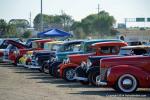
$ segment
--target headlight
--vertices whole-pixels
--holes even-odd
[[[88,58],[87,63],[87,69],[91,67],[92,64],[90,60]]]
[[[15,51],[12,52],[16,55],[19,55],[20,51],[19,53],[19,50],[17,50]]]
[[[63,60],[63,64],[65,64],[70,63],[70,59],[68,58]]]
[[[47,60],[46,63],[49,63],[50,61],[51,60]]]
[[[111,69],[110,67],[107,71],[107,77],[110,75]]]
[[[55,57],[51,57],[50,61],[52,62],[56,61],[56,58]]]
[[[36,57],[35,60],[38,61],[38,57]]]
[[[14,52],[12,53],[16,55],[18,53],[16,51],[12,51]]]
[[[86,62],[82,62],[80,66],[83,68],[86,67]]]
[[[29,56],[26,54],[24,54],[23,57],[27,58]]]

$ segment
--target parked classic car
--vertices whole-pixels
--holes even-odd
[[[150,66],[149,68],[150,62],[150,48],[148,47],[144,47],[149,49],[149,52],[146,54],[139,56],[129,56],[119,57],[111,58],[107,58],[100,60],[100,74],[101,75],[97,76],[96,81],[98,85],[106,85],[115,89],[115,90],[127,93],[133,92],[137,90],[137,88],[150,88]]]
[[[102,55],[100,56],[105,55],[117,55],[119,52],[120,47],[125,46],[127,46],[127,43],[121,41],[115,42],[107,41],[109,42],[101,42],[95,43],[91,45],[91,49],[93,49],[92,53],[82,54],[69,55],[68,58],[68,60],[63,62],[65,63],[63,64],[61,64],[60,67],[60,77],[61,77],[68,81],[74,81],[75,79],[75,68],[76,68],[82,63],[80,62],[85,62],[89,56],[98,56]]]
[[[18,38],[2,38],[4,39],[0,39],[0,49],[6,49],[9,44],[9,40],[12,40],[17,42],[22,43],[22,40]]]
[[[43,54],[40,52],[49,51],[56,51],[57,49],[57,45],[54,44],[56,44],[60,45],[58,44],[62,45],[60,44],[64,42],[60,41],[51,41],[53,42],[48,42],[44,43],[44,47],[43,50],[39,50],[29,51],[25,54],[23,55],[24,56],[19,59],[19,64],[22,66],[26,67],[30,67],[32,59],[33,53],[34,51],[34,55],[36,52],[36,54],[39,53]],[[45,59],[46,58],[47,60],[46,56],[47,58],[47,54],[44,58]]]
[[[138,45],[140,46],[126,46],[121,48],[119,54],[120,55],[113,56],[115,55],[111,56],[93,56],[89,57],[87,61],[86,60],[86,64],[84,61],[77,69],[76,67],[76,75],[75,79],[76,79],[82,83],[83,84],[91,84],[95,86],[96,84],[97,86],[96,81],[96,76],[100,75],[99,74],[99,71],[100,59],[107,58],[115,57],[124,56],[139,55],[146,54],[148,52],[149,48],[149,47],[142,45],[144,46]]]
[[[59,48],[63,45],[64,42],[62,41],[52,41],[54,42],[49,42],[44,44],[44,50],[36,51],[34,51],[31,59],[31,63],[29,63],[27,64],[27,61],[26,64],[28,65],[24,65],[29,68],[35,69],[39,69],[39,71],[43,71],[42,67],[41,67],[45,61],[49,60],[51,57],[55,56],[55,52],[57,52]]]
[[[58,51],[59,52],[56,52],[55,56],[51,58],[52,59],[47,62],[43,64],[42,69],[45,69],[43,71],[46,73],[50,73],[52,76],[52,67],[54,67],[50,65],[52,65],[56,66],[60,64],[60,62],[61,64],[63,60],[67,58],[65,57],[70,54],[73,54],[82,53],[81,48],[81,44],[82,44],[84,40],[75,40],[71,41],[68,41],[63,44],[65,45],[62,45]]]
[[[13,40],[8,40],[7,42],[9,45],[8,46],[4,51],[3,53],[2,51],[3,55],[3,62],[6,62],[15,63],[10,60],[14,58],[15,57],[11,54],[15,53],[13,52],[20,49],[25,49],[29,48],[25,45],[21,43],[17,42]]]
[[[20,49],[19,51],[15,51],[18,53],[14,53],[14,55],[16,59],[13,61],[15,62],[17,66],[24,66],[25,63],[19,60],[21,59],[22,61],[24,57],[24,60],[26,63],[25,58],[27,61],[27,58],[31,58],[32,57],[29,57],[33,55],[32,54],[33,51],[39,51],[44,49],[44,44],[48,42],[52,42],[54,40],[50,39],[44,39],[40,40],[34,40],[31,42],[32,46],[31,44],[32,48],[28,49]],[[28,56],[27,57],[27,52],[31,52],[30,53],[32,55]]]
[[[49,42],[54,40],[50,39],[44,39],[42,40],[38,40],[32,41],[32,48],[27,48],[17,49],[13,51],[14,52],[9,54],[9,57],[10,55],[9,60],[11,60],[11,62],[13,62],[16,66],[18,63],[20,58],[25,54],[26,54],[27,51],[36,50],[42,50],[44,46],[44,43]]]

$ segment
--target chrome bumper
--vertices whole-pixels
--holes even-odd
[[[8,59],[4,59],[3,57],[2,61],[8,63],[12,63],[14,62]]]
[[[74,79],[78,80],[79,81],[88,81],[88,78],[83,77],[79,77],[75,75]]]
[[[24,65],[25,64],[21,64],[17,63],[17,66],[23,67]]]
[[[107,84],[107,82],[102,82],[101,80],[101,76],[100,75],[96,77],[96,84],[99,85],[106,86]]]
[[[41,66],[29,65],[24,65],[24,67],[31,69],[40,69],[41,67]]]

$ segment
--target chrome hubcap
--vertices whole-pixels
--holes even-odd
[[[47,73],[48,73],[48,66],[44,66],[44,72]]]
[[[123,80],[123,85],[132,85],[132,81],[128,79],[124,79],[126,80]]]
[[[66,74],[66,78],[69,80],[74,80],[75,70],[73,69],[71,69],[67,71]]]

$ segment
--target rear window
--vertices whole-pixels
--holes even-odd
[[[102,48],[101,46],[100,52],[104,54],[117,54],[119,52],[118,49],[119,51],[118,47],[114,46],[103,46]]]

